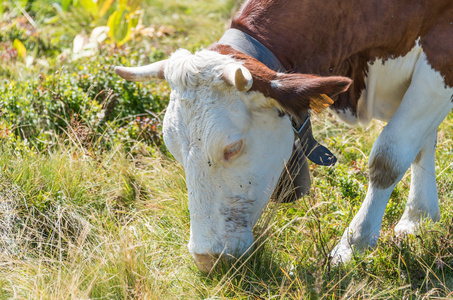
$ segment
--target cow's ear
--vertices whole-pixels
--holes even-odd
[[[294,116],[296,116],[308,109],[312,109],[317,112],[320,112],[334,103],[332,97],[347,90],[352,82],[349,78],[337,76],[323,77],[300,74],[278,74],[269,84],[269,93],[284,109]]]
[[[215,44],[211,48],[223,54],[227,54],[242,62],[244,67],[249,71],[252,76],[252,80],[229,80],[236,85],[236,82],[247,82],[246,87],[252,84],[250,90],[260,92],[266,96],[275,99],[282,109],[297,118],[301,113],[305,112],[309,109],[319,112],[333,104],[332,97],[347,90],[353,81],[348,78],[339,76],[323,77],[294,73],[287,74],[275,72],[260,62],[253,58],[233,49],[229,46]],[[239,74],[236,69],[235,76]]]

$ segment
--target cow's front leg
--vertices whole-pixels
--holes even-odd
[[[380,135],[376,141],[372,149],[369,160],[370,184],[365,198],[359,210],[344,233],[338,245],[332,250],[331,254],[334,263],[349,261],[354,250],[362,250],[368,247],[376,245],[378,239],[383,217],[387,203],[395,186],[400,180],[410,165],[411,161],[415,158],[416,152],[411,150],[411,147],[404,147],[398,140],[398,132],[393,130],[392,126],[387,126]]]
[[[453,89],[445,85],[442,76],[429,65],[423,52],[422,52],[416,64],[410,85],[405,94],[399,107],[376,141],[370,154],[369,164],[370,174],[370,182],[368,191],[362,206],[343,235],[339,243],[333,250],[331,254],[336,262],[350,259],[354,248],[359,250],[376,244],[378,238],[384,212],[391,193],[396,184],[401,178],[423,148],[433,147],[434,135],[439,125],[453,107]],[[433,159],[433,154],[428,152],[435,150],[426,150],[426,157],[422,154],[415,171],[419,173],[418,178],[424,178],[425,182],[432,180],[432,187],[423,191],[432,193],[435,188],[434,178],[427,180],[418,168],[422,168],[427,165],[431,165],[429,172],[434,173],[434,162],[429,162],[429,159]],[[407,214],[402,220],[411,220],[410,216],[414,211],[419,210],[420,206],[415,204],[425,200],[417,200],[418,196],[424,188],[418,187],[411,191],[414,195],[408,199],[412,202],[407,209]],[[438,207],[433,210],[428,209],[429,213],[434,217],[438,216]],[[425,197],[428,201],[432,202],[433,197]]]
[[[418,225],[422,218],[429,218],[435,221],[439,220],[440,216],[435,170],[435,151],[437,136],[437,130],[429,135],[423,147],[415,159],[411,166],[411,185],[409,195],[404,213],[402,217],[394,229],[396,234],[412,233],[416,230]]]

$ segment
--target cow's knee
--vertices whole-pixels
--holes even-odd
[[[375,187],[382,189],[386,189],[388,188],[397,182],[402,172],[404,172],[400,166],[397,156],[394,155],[392,150],[388,147],[379,147],[371,154],[369,162],[370,183]]]

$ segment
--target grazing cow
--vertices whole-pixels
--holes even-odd
[[[338,261],[349,259],[353,250],[375,245],[378,238],[383,215],[392,190],[410,166],[412,174],[410,191],[405,211],[395,229],[396,233],[413,232],[422,217],[439,220],[439,210],[434,161],[437,128],[453,107],[453,2],[449,0],[249,0],[242,7],[221,39],[205,50],[192,54],[185,50],[178,50],[167,60],[136,68],[117,67],[116,72],[126,80],[143,81],[154,77],[167,79],[172,89],[170,102],[164,120],[164,139],[169,150],[185,169],[191,222],[189,248],[199,269],[209,271],[216,256],[245,254],[253,242],[252,229],[267,203],[279,177],[294,148],[298,162],[305,160],[304,153],[312,160],[335,159],[312,139],[307,116],[308,109],[319,111],[328,107],[346,122],[367,124],[374,118],[388,122],[374,144],[369,157],[369,187],[364,202],[331,254]],[[309,137],[295,143],[291,120],[303,129]],[[294,174],[309,183],[307,168],[304,172]],[[317,149],[322,149],[313,159],[309,155]],[[314,145],[308,152],[304,144]]]

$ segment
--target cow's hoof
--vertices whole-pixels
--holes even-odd
[[[345,263],[351,260],[353,252],[353,246],[340,242],[330,253],[331,261],[333,265],[338,265],[344,263]]]
[[[419,225],[419,222],[412,221],[407,219],[401,219],[396,226],[395,225],[394,231],[397,236],[403,236],[409,234],[413,234],[417,229]]]

